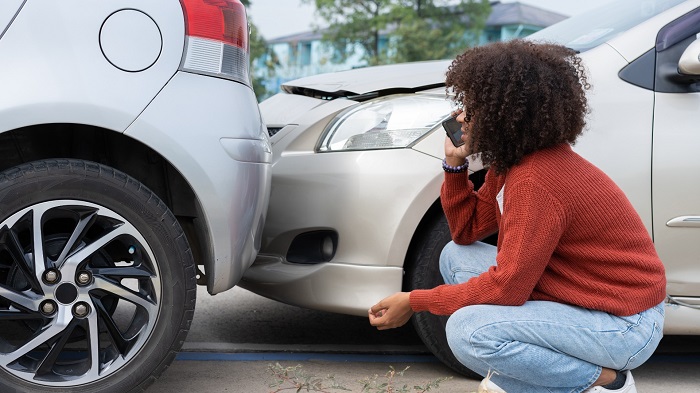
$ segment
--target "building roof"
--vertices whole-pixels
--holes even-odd
[[[522,24],[543,27],[549,26],[567,18],[567,16],[554,12],[545,10],[541,8],[516,2],[508,3],[503,3],[496,1],[491,4],[492,11],[486,22],[486,26],[493,26],[516,25]]]
[[[310,41],[321,40],[324,30],[317,31],[307,31],[284,36],[268,40],[267,41],[268,44],[272,44],[292,42],[306,42]]]

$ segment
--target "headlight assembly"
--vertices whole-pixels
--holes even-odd
[[[404,148],[411,145],[431,130],[449,115],[452,108],[450,102],[445,96],[431,95],[406,94],[389,96],[368,101],[353,107],[339,114],[334,120],[330,122],[323,134],[318,151],[322,152],[335,151]]]

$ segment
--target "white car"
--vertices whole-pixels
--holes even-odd
[[[239,0],[77,1],[0,0],[0,392],[118,392],[143,391],[171,362],[184,342],[194,311],[197,282],[206,286],[213,295],[235,286],[258,252],[269,198],[271,153],[269,141],[250,82],[247,15]]]
[[[438,267],[439,254],[450,236],[439,201],[445,133],[441,125],[452,109],[443,84],[450,60],[374,67],[305,78],[287,83],[281,92],[260,104],[271,137],[273,160],[272,192],[261,252],[239,285],[257,293],[289,304],[365,317],[370,306],[396,291],[433,287],[441,282]],[[559,42],[579,51],[587,67],[593,87],[588,98],[592,111],[587,119],[588,129],[574,149],[608,173],[625,191],[651,233],[667,271],[669,297],[665,334],[700,334],[700,181],[700,133],[697,126],[700,109],[700,0],[670,0],[656,1],[618,0],[594,11],[573,17],[534,34],[530,39]],[[444,338],[444,319],[420,312],[413,317],[414,326],[428,348],[446,364],[466,374],[471,374],[453,358]],[[479,186],[485,172],[479,162],[470,163],[471,179]]]

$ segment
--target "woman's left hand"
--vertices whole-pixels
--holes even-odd
[[[369,313],[369,320],[371,325],[377,327],[378,330],[383,330],[400,327],[407,323],[414,312],[411,308],[409,298],[411,292],[399,292],[382,300],[378,303],[370,308]]]
[[[452,112],[451,115],[456,118],[457,122],[461,124],[462,131],[461,140],[465,143],[456,148],[448,137],[445,138],[445,159],[447,164],[453,166],[459,166],[465,163],[469,155],[474,154],[471,150],[471,124],[466,119],[467,114],[460,110]],[[471,115],[467,116],[471,119]]]

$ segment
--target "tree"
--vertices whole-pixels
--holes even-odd
[[[249,40],[250,46],[250,58],[253,63],[258,59],[264,59],[265,61],[263,68],[258,70],[258,75],[256,78],[253,71],[253,64],[251,66],[251,76],[253,88],[256,96],[260,100],[268,96],[270,93],[262,82],[262,80],[271,78],[275,75],[276,69],[280,64],[277,56],[273,50],[269,47],[264,38],[259,32],[257,26],[250,22],[250,36]]]
[[[456,4],[450,5],[441,4],[437,1],[427,1],[415,0],[412,9],[404,10],[402,15],[396,18],[396,29],[393,33],[393,52],[392,61],[401,62],[452,58],[466,49],[479,44],[480,36],[484,29],[486,20],[491,12],[491,8],[488,0],[482,0],[462,1]]]
[[[317,14],[331,26],[324,34],[323,39],[332,45],[336,54],[333,59],[337,62],[341,62],[354,53],[354,44],[360,45],[364,51],[366,60],[371,64],[383,63],[386,56],[386,50],[380,46],[380,32],[384,31],[390,22],[390,16],[398,0],[301,0],[305,3],[315,3]]]
[[[324,40],[333,46],[337,55],[337,61],[343,61],[354,53],[355,44],[363,49],[365,59],[370,65],[377,64],[434,59],[450,58],[461,52],[467,47],[476,45],[492,7],[487,0],[301,0],[306,3],[312,2],[316,5],[317,13],[330,27],[324,32]]]
[[[279,66],[279,61],[276,55],[267,44],[265,39],[260,33],[257,27],[250,18],[248,19],[250,31],[249,41],[251,62],[261,58],[265,58],[265,65],[262,71],[264,77],[254,77],[253,68],[251,63],[251,70],[250,75],[254,92],[256,96],[259,100],[268,95],[267,89],[262,82],[263,79],[272,77],[275,73],[276,67]],[[242,0],[242,2],[247,9],[251,5],[251,0]]]

